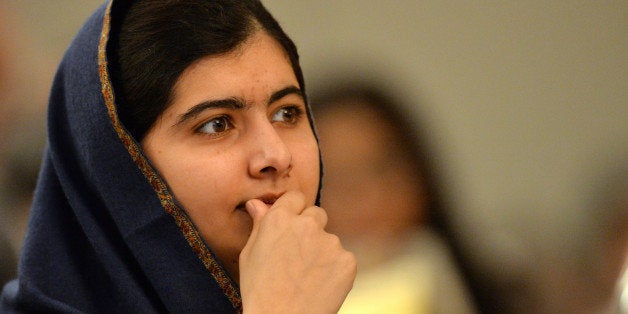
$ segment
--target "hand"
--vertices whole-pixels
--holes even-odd
[[[321,207],[306,207],[305,196],[299,192],[287,192],[270,206],[257,199],[246,202],[246,209],[253,219],[253,226],[251,235],[240,255],[240,284],[244,313],[336,313],[351,289],[357,270],[357,263],[353,254],[344,250],[337,236],[327,233],[324,229],[327,222],[327,215]]]

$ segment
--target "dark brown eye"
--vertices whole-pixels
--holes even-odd
[[[218,134],[226,131],[232,128],[232,124],[227,116],[219,116],[208,121],[204,123],[197,131],[201,133],[212,134]]]
[[[284,107],[279,109],[273,114],[272,121],[275,122],[281,122],[289,124],[296,124],[302,116],[303,112],[301,108],[294,106],[289,107]]]

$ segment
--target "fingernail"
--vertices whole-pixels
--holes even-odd
[[[245,204],[245,208],[248,213],[252,215],[252,211],[253,213],[255,210],[255,205],[252,203],[255,203],[251,200],[248,200]]]

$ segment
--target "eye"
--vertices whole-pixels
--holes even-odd
[[[202,133],[213,135],[218,135],[232,128],[234,126],[228,116],[220,116],[212,119],[202,124],[196,131]]]
[[[283,107],[279,109],[274,113],[272,118],[272,122],[281,122],[289,124],[295,124],[299,121],[302,116],[304,112],[302,109],[296,106],[291,106],[287,107]]]

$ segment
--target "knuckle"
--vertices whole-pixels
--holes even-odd
[[[297,225],[295,225],[298,233],[307,238],[315,238],[320,231],[323,229],[319,227],[318,223],[314,217],[310,216],[301,216]]]
[[[326,221],[328,217],[327,214],[326,210],[320,207],[314,206],[312,207],[312,211],[322,219],[325,221]]]
[[[345,262],[352,267],[357,270],[357,259],[355,255],[352,252],[346,251],[345,252],[343,255]]]
[[[331,245],[336,248],[344,251],[340,238],[337,235],[333,234],[329,234],[329,240]]]
[[[340,263],[350,277],[355,277],[357,273],[358,262],[357,264],[357,259],[354,254],[348,251],[344,251],[339,257]]]
[[[302,220],[302,222],[306,228],[313,229],[318,229],[318,225],[317,221],[315,217],[311,215],[306,215],[308,216],[301,216]]]

